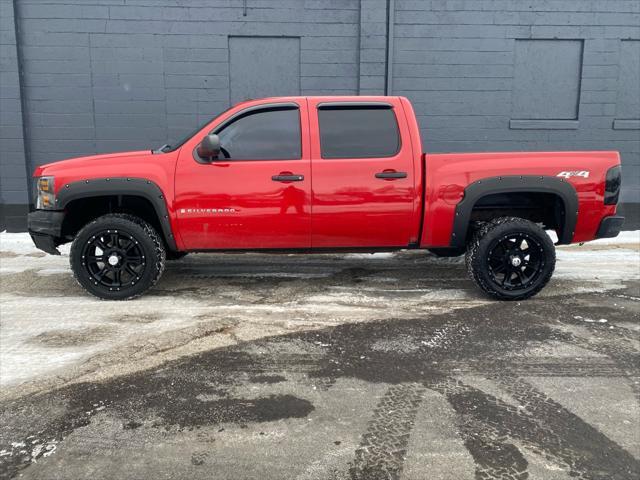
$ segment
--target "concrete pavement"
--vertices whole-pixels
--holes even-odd
[[[489,302],[473,289],[459,260],[441,260],[417,252],[377,256],[202,256],[173,263],[156,291],[139,301],[126,303],[96,302],[75,289],[62,264],[49,265],[48,275],[2,262],[2,289],[2,341],[13,348],[28,347],[42,360],[86,348],[86,355],[61,361],[52,368],[36,368],[6,384],[0,400],[0,478],[58,479],[368,479],[634,479],[640,477],[640,282],[627,264],[607,270],[601,265],[618,255],[639,261],[638,246],[575,249],[559,255],[558,276],[540,297],[521,303]],[[28,328],[24,340],[6,323],[23,321]],[[62,327],[34,327],[38,305],[42,324],[62,320]],[[96,312],[89,325],[81,322],[93,308]],[[47,302],[61,308],[46,316]]]

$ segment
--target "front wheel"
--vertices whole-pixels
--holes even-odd
[[[122,214],[108,214],[95,219],[80,230],[72,244],[70,254],[70,264],[76,280],[86,291],[99,298],[113,300],[124,300],[137,297],[157,283],[164,269],[166,253],[162,240],[151,225],[135,216]]]
[[[534,296],[549,282],[555,267],[555,248],[551,239],[541,227],[530,221],[515,217],[502,217],[484,224],[475,234],[467,249],[466,264],[469,275],[480,288],[491,297],[501,300],[522,300]]]

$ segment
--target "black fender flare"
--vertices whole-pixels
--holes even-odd
[[[517,192],[532,192],[551,193],[560,197],[564,205],[562,232],[557,244],[570,244],[574,235],[578,212],[578,196],[573,186],[562,178],[551,176],[501,176],[481,179],[465,187],[463,199],[456,205],[454,221],[450,244],[453,247],[461,247],[465,246],[472,211],[476,203],[483,197],[491,194]]]
[[[137,196],[147,199],[153,207],[159,220],[163,236],[170,250],[177,251],[175,240],[171,227],[165,196],[159,186],[154,182],[145,178],[127,177],[109,177],[105,178],[96,178],[73,182],[62,185],[58,192],[56,200],[56,208],[63,209],[71,202],[79,199],[99,196],[120,195]]]

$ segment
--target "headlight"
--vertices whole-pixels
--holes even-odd
[[[36,180],[36,209],[55,209],[54,177],[38,177]]]

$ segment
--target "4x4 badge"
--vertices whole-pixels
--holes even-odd
[[[573,177],[578,177],[589,178],[590,171],[583,170],[581,171],[563,171],[557,174],[558,177],[568,178]]]

